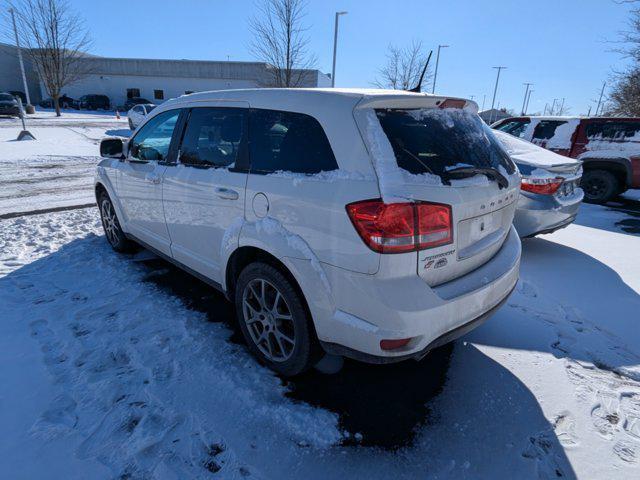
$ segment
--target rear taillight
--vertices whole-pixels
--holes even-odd
[[[451,206],[447,205],[423,202],[411,203],[396,203],[386,204],[381,200],[367,200],[346,205],[346,210],[355,228],[367,246],[378,253],[402,253],[421,250],[449,244],[453,241]]]
[[[542,178],[522,177],[521,185],[521,189],[525,191],[538,194],[553,195],[560,187],[565,179],[560,177],[552,178]]]

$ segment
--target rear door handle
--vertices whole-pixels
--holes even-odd
[[[215,189],[215,193],[219,198],[232,200],[236,200],[239,198],[239,194],[237,191],[230,189],[222,187],[219,187]]]

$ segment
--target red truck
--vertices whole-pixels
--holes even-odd
[[[583,174],[581,184],[585,194],[585,200],[594,203],[603,203],[630,188],[640,188],[640,118],[592,117],[552,117],[523,116],[504,119],[493,124],[491,127],[524,139],[562,155],[577,159],[583,162]]]

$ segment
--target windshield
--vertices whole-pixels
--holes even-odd
[[[395,154],[398,166],[414,174],[431,173],[444,177],[448,176],[448,171],[460,167],[492,168],[497,170],[501,166],[510,174],[515,173],[515,167],[508,155],[494,136],[490,128],[476,115],[462,109],[433,109],[377,109],[376,113],[381,125],[391,144]]]
[[[12,95],[8,94],[0,94],[0,101],[14,101],[14,97]]]

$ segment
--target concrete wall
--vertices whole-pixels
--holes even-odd
[[[10,45],[0,44],[0,91],[19,91],[24,92],[24,88],[20,71],[19,62],[16,48]],[[32,103],[38,103],[41,99],[41,93],[38,78],[27,56],[23,55],[29,91]]]

